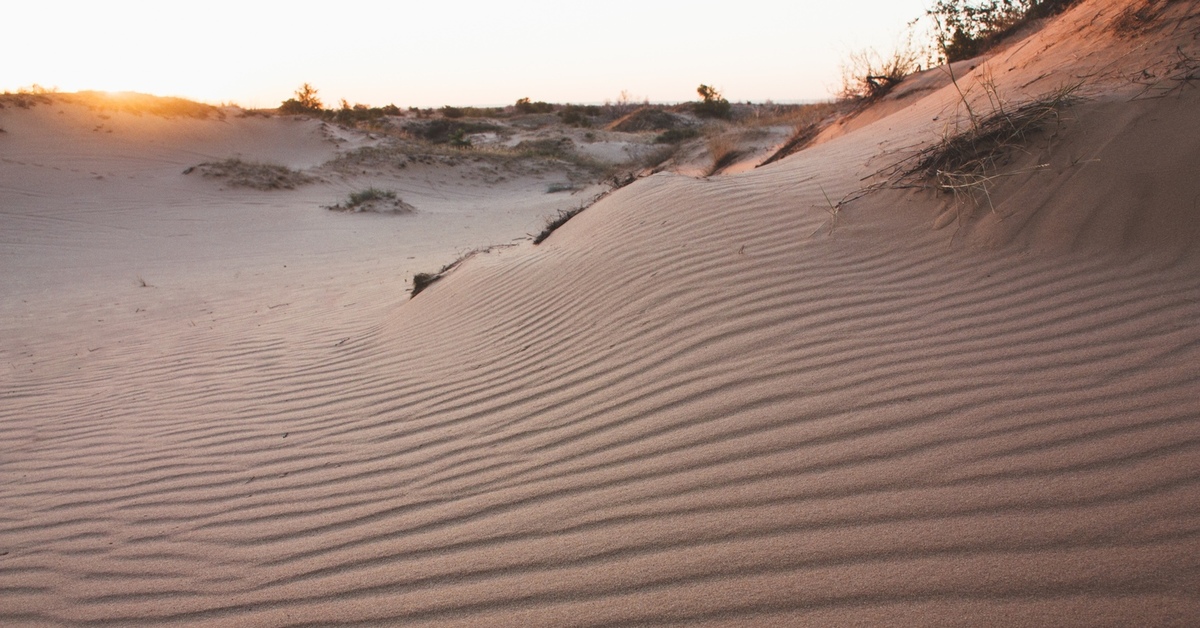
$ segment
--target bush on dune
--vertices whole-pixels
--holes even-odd
[[[952,62],[972,58],[985,52],[1010,33],[1031,20],[1059,14],[1078,0],[939,0],[925,13],[934,23],[939,52],[943,61]]]

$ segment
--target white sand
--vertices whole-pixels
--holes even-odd
[[[1184,1],[1168,5],[1160,24],[1138,37],[1117,37],[1109,26],[1128,1],[1088,0],[959,79],[969,86],[987,71],[1013,103],[1084,76],[1090,101],[1072,108],[1054,137],[1035,136],[991,192],[995,209],[974,208],[961,220],[950,198],[912,190],[882,190],[846,205],[831,226],[824,194],[838,199],[874,181],[871,174],[937,139],[960,108],[952,85],[909,96],[909,105],[765,168],[706,181],[663,173],[618,190],[536,247],[528,243],[475,257],[412,301],[404,302],[406,246],[403,217],[351,216],[291,207],[282,191],[252,210],[200,181],[157,204],[154,172],[179,171],[178,156],[91,154],[85,146],[10,149],[22,133],[12,110],[0,111],[3,294],[0,411],[0,622],[6,625],[999,625],[1189,625],[1200,613],[1200,255],[1195,224],[1200,207],[1200,93],[1172,77],[1199,55],[1200,11]],[[325,146],[315,139],[286,151],[319,159]],[[83,194],[93,171],[113,190]],[[1158,86],[1143,93],[1144,69]]]

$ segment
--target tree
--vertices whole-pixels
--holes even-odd
[[[295,97],[284,101],[279,108],[282,113],[289,114],[295,114],[318,113],[323,110],[323,103],[317,96],[318,90],[306,82],[299,88],[295,91]]]
[[[696,114],[702,117],[729,118],[731,114],[731,105],[716,88],[702,84],[696,89],[703,101],[692,105]]]

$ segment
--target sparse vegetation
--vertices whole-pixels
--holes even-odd
[[[553,216],[547,220],[546,224],[540,233],[535,236],[533,243],[536,245],[541,243],[552,233],[590,205],[581,205],[576,208],[565,210],[560,210]]]
[[[953,194],[962,220],[962,200],[969,200],[974,204],[985,203],[993,209],[990,190],[997,178],[1005,175],[999,171],[1013,152],[1048,125],[1060,123],[1061,111],[1080,100],[1076,93],[1081,84],[1068,85],[1014,107],[1003,103],[996,94],[994,85],[985,84],[991,109],[985,116],[972,116],[970,125],[965,129],[948,132],[942,140],[892,167],[887,185],[891,187],[908,187],[931,188]],[[1034,169],[1042,168],[1045,164],[1037,164]]]
[[[416,210],[413,206],[401,200],[395,191],[370,187],[366,189],[351,193],[346,202],[326,207],[330,210],[352,212],[405,213],[410,213]]]
[[[225,179],[229,187],[242,187],[263,190],[290,189],[315,181],[314,177],[281,165],[245,161],[239,158],[230,158],[216,162],[206,162],[187,168],[182,173],[186,175],[198,171],[206,178]]]
[[[707,148],[711,158],[711,164],[705,175],[710,176],[716,174],[734,163],[742,154],[739,147],[738,131],[718,131],[710,136],[707,140]]]
[[[1177,0],[1143,0],[1131,4],[1117,16],[1113,23],[1113,30],[1118,34],[1124,37],[1134,37],[1142,33],[1157,21],[1159,17],[1168,6]]]
[[[679,115],[665,110],[661,107],[649,106],[643,106],[621,117],[608,126],[609,130],[621,132],[664,131],[675,129],[681,129],[689,125],[687,120]]]
[[[906,42],[887,55],[882,55],[874,50],[866,50],[853,53],[842,66],[842,86],[839,96],[842,100],[870,102],[881,98],[902,82],[905,77],[920,69],[920,54],[910,43]]]

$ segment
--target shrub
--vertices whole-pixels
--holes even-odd
[[[463,148],[472,146],[471,140],[466,136],[464,128],[456,128],[449,138],[449,144],[456,147]]]
[[[488,132],[498,130],[495,125],[482,122],[461,122],[440,118],[412,124],[407,127],[406,132],[410,137],[427,141],[436,144],[452,143],[455,138],[463,139],[468,134]]]
[[[597,106],[588,106],[567,104],[558,114],[563,123],[573,126],[582,127],[592,127],[591,117],[601,115],[601,108]]]
[[[1051,124],[1059,122],[1061,111],[1079,100],[1075,93],[1081,84],[1073,84],[1049,92],[1017,106],[1007,106],[995,99],[991,113],[977,117],[973,115],[970,127],[965,130],[945,136],[942,140],[894,166],[888,183],[895,187],[931,187],[940,191],[952,193],[957,200],[965,198],[991,205],[990,189],[995,180],[1003,175],[998,171],[1014,150],[1018,150],[1034,134]]]
[[[907,42],[885,58],[874,50],[865,50],[852,54],[842,67],[842,87],[838,97],[844,100],[859,101],[873,101],[885,95],[902,82],[905,77],[920,69],[919,59],[921,55]]]
[[[187,168],[182,173],[186,175],[198,170],[205,178],[226,178],[230,187],[243,187],[261,190],[284,189],[293,189],[298,186],[314,182],[314,178],[301,172],[279,165],[244,161],[238,158],[231,158],[216,162],[206,162]]]
[[[523,156],[531,157],[562,158],[570,154],[574,146],[570,138],[562,137],[530,140],[523,140],[514,147],[514,151]]]
[[[370,211],[379,212],[406,213],[414,212],[415,208],[401,200],[394,191],[370,187],[366,189],[351,193],[347,202],[326,207],[328,209],[337,211],[358,212]]]
[[[318,90],[307,83],[303,83],[301,87],[296,90],[295,97],[284,101],[279,108],[280,112],[286,114],[309,114],[320,113],[323,109],[323,104],[317,96]]]
[[[459,108],[447,105],[441,108],[442,117],[449,119],[456,119],[464,117],[464,111]]]
[[[542,101],[530,102],[530,98],[527,97],[516,100],[515,107],[518,113],[525,114],[550,113],[554,111],[554,105]]]
[[[925,14],[934,21],[938,49],[942,61],[952,62],[971,58],[985,52],[1013,30],[1030,20],[1058,14],[1073,4],[1078,0],[938,0]]]
[[[720,92],[714,88],[702,83],[696,90],[701,97],[701,102],[693,103],[693,110],[699,116],[704,117],[728,119],[731,115],[732,111],[732,107],[728,100],[724,98]]]
[[[609,130],[621,132],[636,132],[654,130],[671,130],[685,125],[689,122],[683,117],[658,107],[644,106],[620,118],[609,125]]]
[[[421,272],[415,274],[413,278],[413,287],[410,294],[410,298],[414,297],[419,293],[442,277],[441,273],[429,273]]]

